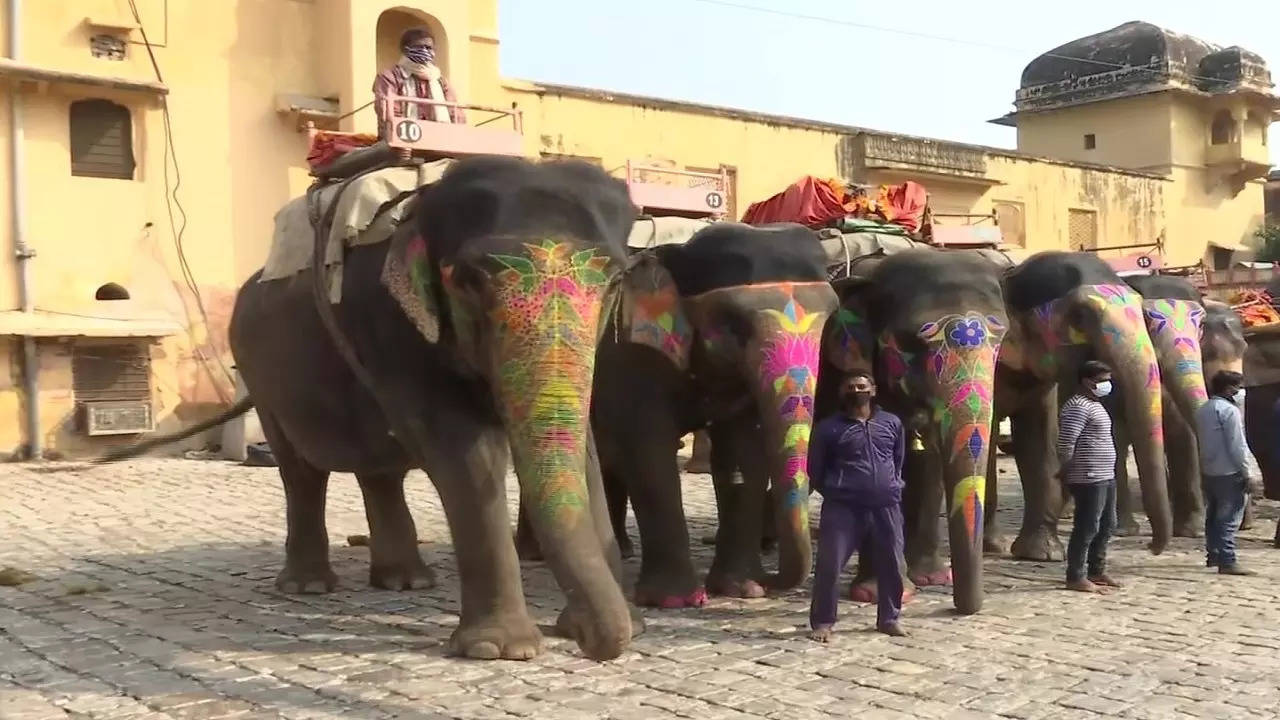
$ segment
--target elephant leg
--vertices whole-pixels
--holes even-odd
[[[437,409],[437,422],[419,438],[419,446],[425,449],[428,474],[440,495],[453,540],[461,588],[460,623],[450,640],[453,653],[476,659],[530,659],[541,651],[541,634],[527,612],[521,582],[519,565],[509,527],[505,479],[508,462],[508,440],[501,426],[473,424],[464,428],[460,410]]]
[[[705,474],[711,471],[710,459],[711,455],[710,438],[706,430],[698,430],[693,435],[693,443],[690,460],[685,464],[684,472]]]
[[[1057,533],[1057,524],[1062,504],[1062,486],[1057,477],[1057,460],[1054,450],[1057,434],[1057,393],[1055,387],[1050,386],[1016,415],[1013,422],[1013,437],[1015,456],[1024,494],[1024,515],[1021,529],[1012,546],[1013,558],[1022,560],[1049,561],[1064,559],[1064,551]]]
[[[1173,519],[1173,533],[1175,537],[1197,538],[1203,536],[1204,522],[1204,505],[1200,485],[1198,445],[1193,429],[1169,402],[1164,408],[1166,441],[1165,448],[1168,461],[1169,490]]]
[[[873,560],[875,551],[874,540],[867,536],[857,550],[858,554],[858,561],[854,577],[850,585],[848,596],[853,602],[868,603],[878,603],[878,580]],[[917,591],[915,584],[907,578],[904,571],[902,579],[904,591],[902,601],[905,604],[913,598]]]
[[[1113,434],[1116,451],[1115,473],[1117,486],[1117,525],[1116,534],[1120,536],[1136,536],[1141,532],[1134,515],[1134,499],[1129,482],[1128,463],[1131,444],[1129,429],[1121,414],[1117,414],[1113,420]]]
[[[434,573],[422,559],[418,549],[416,526],[405,501],[403,472],[357,473],[357,479],[363,496],[367,521],[370,529],[370,586],[391,590],[428,589],[435,586]]]
[[[619,546],[620,554],[623,559],[629,559],[635,556],[634,546],[627,532],[626,523],[628,499],[625,481],[616,471],[609,471],[602,468],[602,473],[606,500],[608,505],[609,521]]]
[[[315,467],[300,456],[271,413],[259,408],[258,413],[264,435],[274,454],[282,480],[286,503],[287,533],[285,548],[285,563],[275,582],[276,588],[285,593],[326,593],[335,589],[338,580],[329,563],[329,542],[325,521],[325,506],[329,473]]]
[[[518,501],[517,524],[514,540],[519,560],[529,562],[539,562],[543,561],[543,555],[527,515],[526,505],[522,499]]]
[[[984,554],[998,556],[1004,555],[1006,548],[1005,540],[1000,531],[997,512],[998,506],[998,495],[997,452],[993,447],[988,454],[988,465],[986,473],[984,515],[984,531],[983,548]]]
[[[762,532],[761,543],[761,551],[766,553],[775,550],[778,542],[775,509],[776,501],[774,495],[776,491],[771,484],[766,493],[761,523]]]
[[[933,443],[927,443],[924,451],[909,454],[904,470],[906,489],[904,493],[904,505],[911,520],[905,521],[905,555],[907,576],[916,586],[945,585],[951,583],[951,569],[940,553],[939,515],[944,499],[941,456]],[[869,559],[874,555],[865,555]]]
[[[714,424],[710,432],[712,444],[711,468],[716,491],[720,523],[716,538],[716,548],[713,562],[706,579],[706,588],[711,594],[742,598],[759,598],[765,595],[760,553],[761,522],[768,478],[767,465],[762,451],[763,441],[752,419],[735,419]]]

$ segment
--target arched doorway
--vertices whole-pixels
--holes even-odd
[[[393,66],[400,58],[399,40],[402,33],[411,27],[425,27],[431,32],[436,48],[436,63],[446,78],[450,77],[450,50],[449,41],[442,24],[434,16],[415,10],[399,7],[386,10],[379,15],[376,27],[376,63],[380,70]]]

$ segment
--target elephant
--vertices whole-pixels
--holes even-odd
[[[1280,433],[1280,422],[1277,418],[1276,404],[1280,399],[1280,334],[1275,327],[1249,328],[1246,332],[1247,348],[1243,357],[1243,371],[1247,387],[1244,410],[1247,442],[1260,467],[1263,483],[1263,493],[1266,498],[1280,501],[1280,444],[1276,441]],[[1274,545],[1280,549],[1280,523],[1278,522]]]
[[[532,522],[558,583],[569,598],[556,626],[594,660],[612,659],[624,652],[637,626],[621,588],[618,550],[608,519],[588,418],[595,352],[624,264],[624,243],[635,213],[624,184],[582,161],[537,164],[516,158],[477,157],[456,161],[437,183],[422,188],[389,242],[352,247],[345,255],[341,304],[331,307],[315,270],[267,283],[251,276],[238,293],[229,330],[231,348],[249,396],[215,423],[255,406],[283,479],[288,524],[284,566],[275,583],[285,592],[320,592],[334,589],[324,512],[329,473],[354,472],[363,494],[370,531],[370,583],[395,590],[431,585],[434,578],[417,550],[417,533],[403,494],[403,478],[412,467],[424,468],[440,495],[452,536],[461,586],[460,622],[450,641],[455,653],[476,659],[528,659],[541,651],[541,634],[527,612],[505,499],[505,477],[510,453]]]
[[[991,463],[997,361],[1009,324],[997,267],[978,253],[914,249],[862,264],[862,278],[836,282],[842,305],[824,333],[819,415],[833,411],[838,380],[844,372],[874,367],[880,403],[920,437],[921,446],[909,454],[904,470],[905,559],[907,575],[916,585],[945,583],[948,574],[953,579],[953,604],[963,615],[979,612],[983,601],[982,575],[984,509]],[[938,557],[937,512],[945,500],[952,569],[949,573]],[[875,597],[863,562],[855,594]],[[861,557],[871,557],[863,547]]]
[[[624,279],[620,310],[611,320],[599,350],[591,416],[616,535],[625,536],[626,502],[633,505],[641,538],[641,568],[635,591],[636,604],[669,608],[700,606],[711,594],[748,598],[764,596],[766,587],[786,589],[799,585],[810,573],[811,551],[808,514],[807,441],[812,422],[822,328],[836,307],[836,297],[825,277],[824,256],[815,236],[801,225],[783,224],[756,227],[721,221],[697,232],[685,244],[661,246],[634,257]],[[711,467],[720,523],[714,559],[703,586],[694,575],[675,452],[682,436],[705,425],[711,441]],[[775,575],[765,575],[761,561],[765,491],[772,480],[779,566]]]
[[[1203,502],[1200,484],[1198,441],[1194,432],[1194,414],[1208,399],[1206,388],[1211,377],[1220,370],[1242,371],[1245,345],[1242,322],[1229,306],[1203,297],[1189,281],[1177,277],[1156,275],[1127,277],[1128,284],[1143,297],[1144,314],[1160,365],[1163,387],[1164,432],[1169,440],[1166,447],[1169,464],[1169,488],[1175,537],[1200,537],[1203,532]],[[1113,417],[1117,451],[1118,516],[1121,529],[1132,534],[1138,532],[1127,487],[1128,428],[1123,404],[1107,402]]]
[[[1063,550],[1055,529],[1062,505],[1062,486],[1057,480],[1057,459],[1052,450],[1057,436],[1057,403],[1075,383],[1075,370],[1087,359],[1099,359],[1111,365],[1138,466],[1143,505],[1153,533],[1148,548],[1154,555],[1164,551],[1172,532],[1163,425],[1163,387],[1156,348],[1148,331],[1142,300],[1105,262],[1090,252],[1039,252],[1005,274],[1002,285],[1012,327],[998,359],[996,404],[999,421],[1006,413],[1012,421],[1014,450],[1026,502],[1022,527],[1011,549],[1014,558],[1034,560],[1061,559]],[[994,517],[990,515],[986,527],[996,538]]]

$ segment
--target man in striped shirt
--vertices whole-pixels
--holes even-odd
[[[1112,391],[1112,372],[1106,364],[1089,360],[1079,368],[1079,390],[1063,404],[1060,413],[1056,451],[1061,467],[1061,478],[1075,500],[1074,523],[1067,551],[1066,587],[1071,590],[1096,593],[1120,586],[1105,573],[1107,544],[1116,525],[1116,484],[1114,474],[1116,455],[1112,434],[1110,417],[1100,401]]]

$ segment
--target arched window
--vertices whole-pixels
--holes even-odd
[[[399,38],[404,31],[414,27],[424,27],[431,33],[436,52],[435,63],[446,77],[449,77],[449,40],[441,23],[435,17],[403,8],[385,10],[379,15],[376,27],[376,40],[377,66],[380,70],[394,65],[400,58]]]
[[[1262,146],[1267,146],[1268,123],[1264,118],[1256,112],[1251,110],[1246,117],[1246,133],[1249,140],[1256,140],[1260,142]]]
[[[95,299],[101,301],[108,301],[129,300],[130,296],[126,288],[114,282],[108,282],[98,288],[95,294]]]
[[[1211,128],[1211,144],[1216,145],[1221,145],[1228,144],[1237,140],[1236,127],[1235,120],[1230,111],[1225,109],[1217,112],[1214,116]]]
[[[104,99],[88,99],[74,102],[70,105],[70,139],[71,173],[75,176],[123,179],[132,179],[136,165],[132,145],[132,131],[131,114],[128,108]]]

